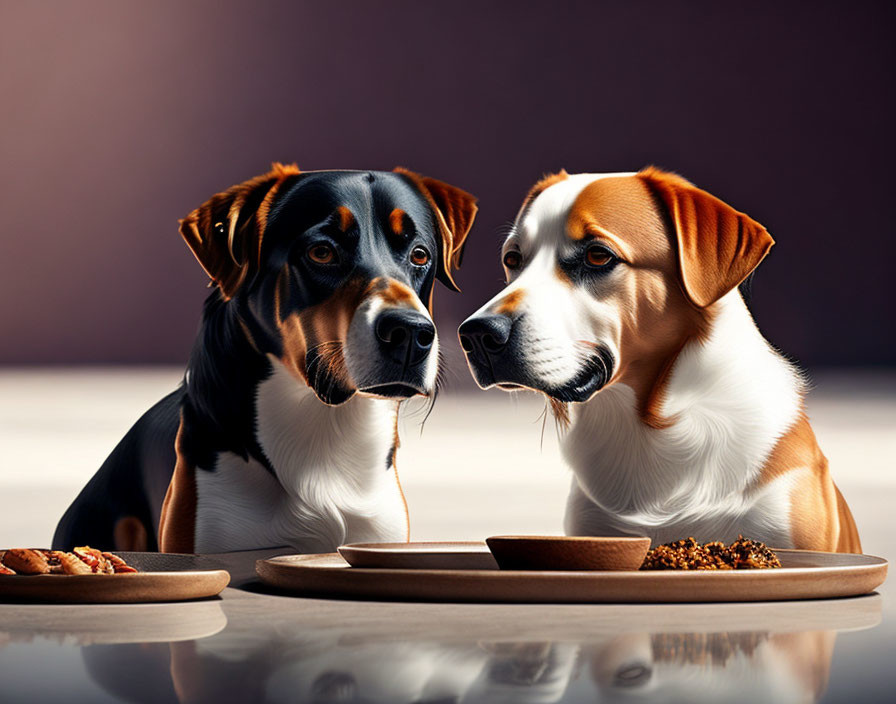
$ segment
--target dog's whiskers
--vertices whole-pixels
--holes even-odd
[[[515,221],[510,220],[506,220],[496,227],[495,232],[499,237],[502,242],[514,231],[515,225]]]
[[[542,422],[541,426],[540,439],[540,451],[543,451],[544,436],[546,424],[548,406],[546,404],[536,421],[541,420]]]

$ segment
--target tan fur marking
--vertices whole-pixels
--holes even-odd
[[[182,232],[183,236],[191,250],[194,250],[202,245],[203,240],[198,228],[197,222],[194,220],[184,220],[182,223]],[[211,278],[212,274],[206,269],[206,272]],[[199,263],[204,267],[206,267],[200,259]]]
[[[647,387],[646,392],[642,392],[639,402],[639,414],[643,423],[655,429],[669,428],[674,422],[674,418],[662,416],[661,409],[665,398],[667,387],[675,361],[687,342],[684,341],[678,351],[667,358],[659,368],[654,379]]]
[[[289,299],[290,287],[289,288],[290,265],[286,264],[280,271],[275,285],[274,300],[274,304],[275,320],[279,322],[282,320],[283,306]]]
[[[237,192],[227,214],[228,227],[227,248],[233,262],[238,266],[242,266],[245,262],[240,260],[236,255],[234,250],[236,230],[240,213],[247,197],[252,191],[248,189],[244,189]]]
[[[119,519],[115,524],[113,530],[113,535],[114,549],[118,551],[137,551],[142,552],[148,550],[148,538],[146,529],[141,521],[134,516],[126,516]]]
[[[518,309],[522,303],[525,297],[525,293],[524,289],[517,288],[502,298],[493,312],[503,315],[510,315]]]
[[[836,551],[839,552],[848,552],[861,554],[862,550],[858,530],[853,516],[847,504],[838,487],[834,485],[837,505],[838,521],[840,529]]]
[[[836,551],[839,537],[839,525],[836,507],[836,495],[833,483],[828,476],[819,477],[814,468],[809,468],[808,472],[799,471],[799,477],[790,494],[790,531],[794,547],[798,549],[829,551]],[[824,473],[827,474],[827,464],[825,460]]]
[[[187,462],[183,449],[184,426],[181,418],[175,442],[176,464],[162,507],[159,526],[159,548],[161,552],[192,553],[194,549],[196,513],[198,499],[195,476],[195,467]]]
[[[252,264],[257,262],[270,207],[277,192],[286,179],[301,174],[297,166],[274,163],[270,171],[241,183],[215,195],[180,221],[180,232],[196,258],[214,283],[219,286],[223,299],[229,300],[245,279]],[[242,217],[247,202],[259,203],[249,217]]]
[[[689,341],[702,339],[709,331],[714,315],[713,308],[695,309],[681,289],[674,248],[674,233],[669,233],[664,216],[646,184],[634,175],[597,179],[582,190],[571,207],[566,222],[567,235],[573,239],[597,236],[607,241],[623,260],[624,282],[612,299],[614,306],[624,312],[619,342],[620,357],[613,381],[627,384],[635,391],[640,420],[652,428],[668,427],[674,419],[662,417],[661,409],[671,371],[680,352]]]
[[[459,268],[464,245],[478,210],[475,197],[459,188],[435,179],[427,177],[397,166],[394,170],[412,181],[427,201],[437,220],[442,242],[442,256],[441,267],[448,286],[453,289],[459,291],[452,274],[453,269]]]
[[[258,241],[259,249],[257,254],[260,258],[260,247],[266,229],[271,206],[278,191],[286,179],[284,178],[278,179],[268,191],[258,208],[256,215],[256,220],[259,234]]]
[[[791,536],[796,549],[849,552],[862,552],[856,528],[849,510],[831,479],[827,460],[821,451],[805,413],[801,411],[796,421],[778,441],[765,463],[755,484],[757,489],[790,472],[800,472],[799,478],[790,493],[791,505],[790,520]]]
[[[404,306],[409,305],[415,308],[417,297],[414,291],[404,284],[393,279],[389,279],[384,288],[380,289],[377,295],[380,297],[385,305],[398,306]]]
[[[656,206],[648,188],[633,176],[600,178],[586,186],[575,199],[568,214],[566,226],[567,234],[571,239],[578,240],[591,236],[607,236],[613,245],[617,245],[624,250],[616,253],[625,258],[635,258],[635,253],[627,250],[639,248],[646,249],[647,237],[659,235],[667,237],[662,215]]]
[[[673,224],[676,237],[676,247],[682,285],[692,303],[698,307],[707,307],[741,283],[759,264],[775,242],[765,228],[746,214],[736,210],[715,196],[694,186],[679,176],[649,166],[637,175],[650,189],[655,198],[662,203]]]
[[[303,381],[308,382],[306,356],[310,350],[315,350],[323,359],[327,371],[340,381],[349,382],[343,351],[349,327],[355,312],[371,288],[360,281],[352,281],[322,303],[297,313],[292,313],[278,323],[283,349],[282,361],[291,372]]]
[[[277,322],[283,348],[283,354],[281,358],[287,368],[296,376],[307,383],[308,379],[306,371],[306,355],[308,348],[307,338],[303,324],[303,320],[299,313],[292,313],[285,318]]]
[[[403,210],[396,208],[391,211],[389,218],[389,223],[392,233],[397,236],[402,236],[405,232],[405,220],[406,214]]]
[[[765,486],[795,468],[806,467],[817,468],[816,472],[827,477],[827,461],[819,447],[813,430],[804,411],[801,410],[794,424],[781,436],[768,457],[757,479],[756,486]]]
[[[682,188],[695,187],[693,183],[679,174],[661,169],[653,165],[650,165],[645,167],[638,172],[639,176],[650,179],[651,178],[661,179]]]
[[[340,231],[344,233],[349,231],[355,224],[355,217],[349,208],[345,206],[339,206],[336,210],[337,221]]]

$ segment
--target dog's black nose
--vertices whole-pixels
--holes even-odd
[[[478,349],[486,353],[498,353],[502,351],[509,341],[513,321],[507,316],[500,314],[486,314],[468,319],[459,327],[458,332],[462,348],[468,353],[473,353]]]
[[[412,310],[392,309],[381,314],[375,325],[375,333],[384,351],[390,359],[403,365],[414,366],[423,362],[427,357],[435,337],[435,329],[432,323],[425,315]]]

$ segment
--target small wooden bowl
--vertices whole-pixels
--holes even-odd
[[[550,536],[497,536],[488,538],[486,542],[501,570],[562,570],[569,571],[592,570],[635,570],[639,569],[652,543],[648,537],[572,537]]]

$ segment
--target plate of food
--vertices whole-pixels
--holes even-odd
[[[264,583],[304,596],[419,601],[542,603],[715,602],[770,601],[846,597],[870,593],[885,581],[888,562],[870,555],[775,549],[742,537],[729,544],[716,541],[702,544],[690,537],[650,549],[642,542],[598,541],[594,539],[528,536],[500,536],[502,541],[488,540],[502,569],[419,569],[351,566],[339,553],[283,556],[257,561],[256,570]],[[612,545],[627,568],[609,569],[592,566],[600,563],[598,555]],[[534,554],[538,548],[541,556],[521,564],[521,553]],[[583,567],[581,554],[587,546],[590,567]],[[540,540],[546,544],[525,546],[523,541]],[[632,555],[643,556],[632,562]]]
[[[166,569],[161,570],[143,566],[133,559],[128,560],[121,555],[84,546],[74,548],[72,552],[41,549],[15,548],[0,550],[0,599],[64,603],[131,603],[179,601],[209,597],[219,594],[230,581],[229,572],[220,569],[206,570],[180,569],[172,560],[182,557],[189,561],[191,556],[167,556]]]

